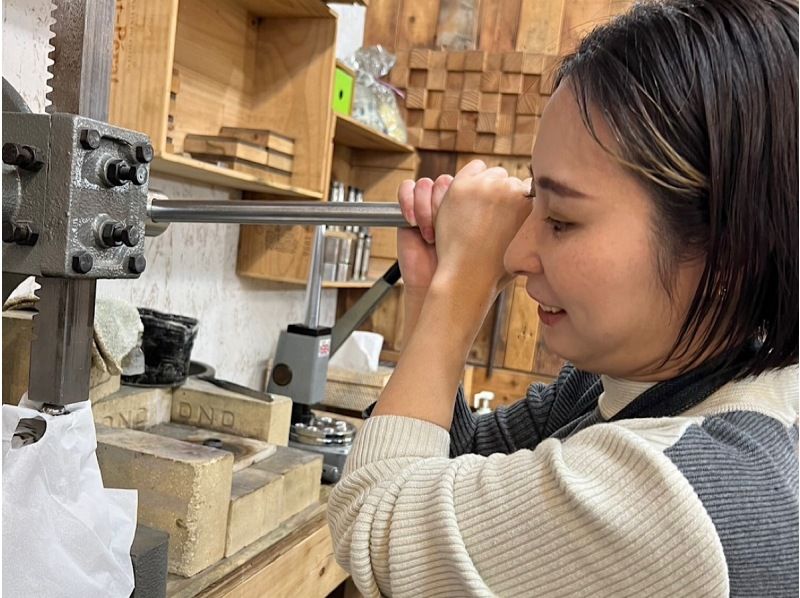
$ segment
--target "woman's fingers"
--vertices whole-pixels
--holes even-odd
[[[474,176],[488,169],[486,165],[482,160],[476,160],[471,161],[460,170],[457,172],[456,177],[458,178]]]
[[[450,174],[445,174],[438,177],[434,183],[431,199],[432,213],[432,222],[435,223],[437,214],[442,201],[450,187],[451,184],[454,179]],[[434,229],[434,238],[435,236],[435,227]]]
[[[398,189],[398,202],[401,208],[402,213],[407,222],[412,226],[416,226],[417,224],[416,218],[414,212],[414,196],[415,180],[407,179],[402,182]]]
[[[431,202],[434,185],[434,182],[429,178],[422,178],[417,181],[414,190],[414,213],[417,225],[423,238],[429,243],[434,243],[433,220],[433,215]]]

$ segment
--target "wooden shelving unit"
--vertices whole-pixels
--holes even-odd
[[[335,66],[336,14],[319,0],[117,0],[117,21],[112,70],[110,119],[114,124],[148,133],[157,157],[152,170],[200,181],[264,194],[321,199],[327,193],[333,123],[331,95]],[[274,131],[295,141],[295,152],[291,175],[247,174],[191,158],[182,151],[186,134],[218,135],[222,126]]]

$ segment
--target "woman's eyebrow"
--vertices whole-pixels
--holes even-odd
[[[535,178],[535,185],[540,189],[547,190],[559,196],[564,197],[577,198],[581,199],[590,197],[588,195],[571,187],[564,183],[558,181],[546,176]]]
[[[580,198],[588,198],[588,195],[571,187],[564,183],[547,176],[537,177],[535,176],[531,165],[529,163],[528,168],[530,173],[533,185],[543,190],[547,190],[561,197]]]

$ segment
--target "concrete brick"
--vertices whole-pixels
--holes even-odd
[[[138,490],[138,523],[165,531],[169,534],[169,572],[188,577],[195,574],[223,557],[231,492],[233,457],[230,453],[140,431],[97,425],[97,456],[105,486],[112,488],[132,488]]]
[[[278,395],[271,395],[274,401],[268,402],[223,390],[209,383],[190,378],[185,384],[173,393],[171,416],[171,422],[187,424],[240,436],[259,439],[272,444],[287,445],[291,420],[291,399]]]
[[[281,520],[284,520],[301,511],[308,506],[319,500],[319,495],[322,470],[322,456],[317,454],[289,447],[278,447],[275,455],[252,466],[253,468],[282,476],[283,480],[283,500]]]
[[[259,440],[237,436],[194,426],[170,423],[166,423],[150,428],[147,432],[203,446],[205,441],[214,440],[221,442],[221,446],[214,447],[231,453],[234,457],[233,472],[238,472],[275,454],[276,450],[276,445]]]
[[[92,408],[93,416],[96,423],[115,428],[144,429],[170,421],[172,394],[172,389],[156,388],[144,388],[128,386],[122,386],[118,391],[93,403]]]
[[[266,470],[250,467],[234,473],[233,477],[226,538],[225,556],[228,557],[272,531],[281,523],[283,512],[284,476]]]

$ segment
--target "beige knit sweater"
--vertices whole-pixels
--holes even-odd
[[[797,368],[726,385],[682,417],[626,420],[593,425],[563,440],[546,439],[534,449],[483,457],[471,454],[449,459],[449,431],[420,420],[395,416],[375,416],[366,422],[355,443],[342,478],[330,497],[328,514],[338,562],[349,571],[363,595],[419,596],[728,596],[729,588],[726,561],[717,531],[691,484],[664,453],[691,427],[710,415],[744,409],[765,413],[791,427],[797,421]],[[647,387],[604,378],[605,391],[597,405],[606,419],[620,410]]]

